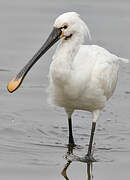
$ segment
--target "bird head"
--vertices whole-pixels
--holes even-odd
[[[70,39],[75,36],[79,36],[78,35],[84,39],[85,37],[89,37],[91,40],[91,36],[89,30],[87,26],[84,22],[76,12],[68,12],[66,13],[65,13],[61,15],[55,20],[54,27],[61,30],[62,31],[62,35],[61,33],[60,38],[62,38],[66,40]]]

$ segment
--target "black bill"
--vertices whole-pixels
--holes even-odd
[[[53,30],[44,44],[40,49],[33,57],[23,68],[17,75],[17,76],[10,81],[8,85],[8,91],[12,93],[13,92],[20,86],[24,78],[33,65],[34,65],[43,54],[45,54],[48,49],[52,46],[59,40],[62,33],[61,29],[55,28],[54,26]]]

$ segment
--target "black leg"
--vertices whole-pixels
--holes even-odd
[[[73,137],[72,126],[72,122],[71,118],[68,119],[69,131],[69,145],[70,147],[74,147],[75,145]]]
[[[92,147],[94,134],[96,125],[96,122],[92,122],[91,134],[89,144],[87,156],[88,154],[88,156],[91,155]]]
[[[96,122],[92,122],[92,126],[90,139],[89,144],[87,155],[84,157],[86,157],[86,161],[91,162],[97,161],[93,158],[93,157],[91,153],[92,151],[93,139],[96,125]]]

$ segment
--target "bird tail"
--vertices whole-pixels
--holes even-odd
[[[129,60],[124,58],[118,57],[119,60],[125,63],[129,63]]]

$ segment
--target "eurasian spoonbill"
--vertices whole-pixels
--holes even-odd
[[[54,44],[59,40],[62,39],[57,48],[50,66],[49,77],[50,83],[49,88],[49,92],[51,102],[58,106],[63,107],[66,112],[68,117],[69,133],[69,146],[73,146],[75,145],[73,137],[71,117],[74,110],[84,110],[88,111],[92,113],[92,124],[91,133],[88,150],[86,157],[90,160],[92,160],[92,155],[91,155],[93,140],[96,124],[97,119],[99,118],[100,112],[104,107],[106,102],[112,95],[114,91],[116,86],[120,60],[125,62],[129,61],[127,59],[121,58],[109,52],[105,49],[99,46],[95,45],[83,45],[86,36],[90,37],[89,30],[87,26],[77,13],[73,12],[68,12],[59,16],[55,21],[54,25],[53,30],[48,38],[42,47],[14,78],[9,82],[8,87],[9,92],[13,92],[19,87],[23,80],[25,76],[31,68],[44,53]]]

